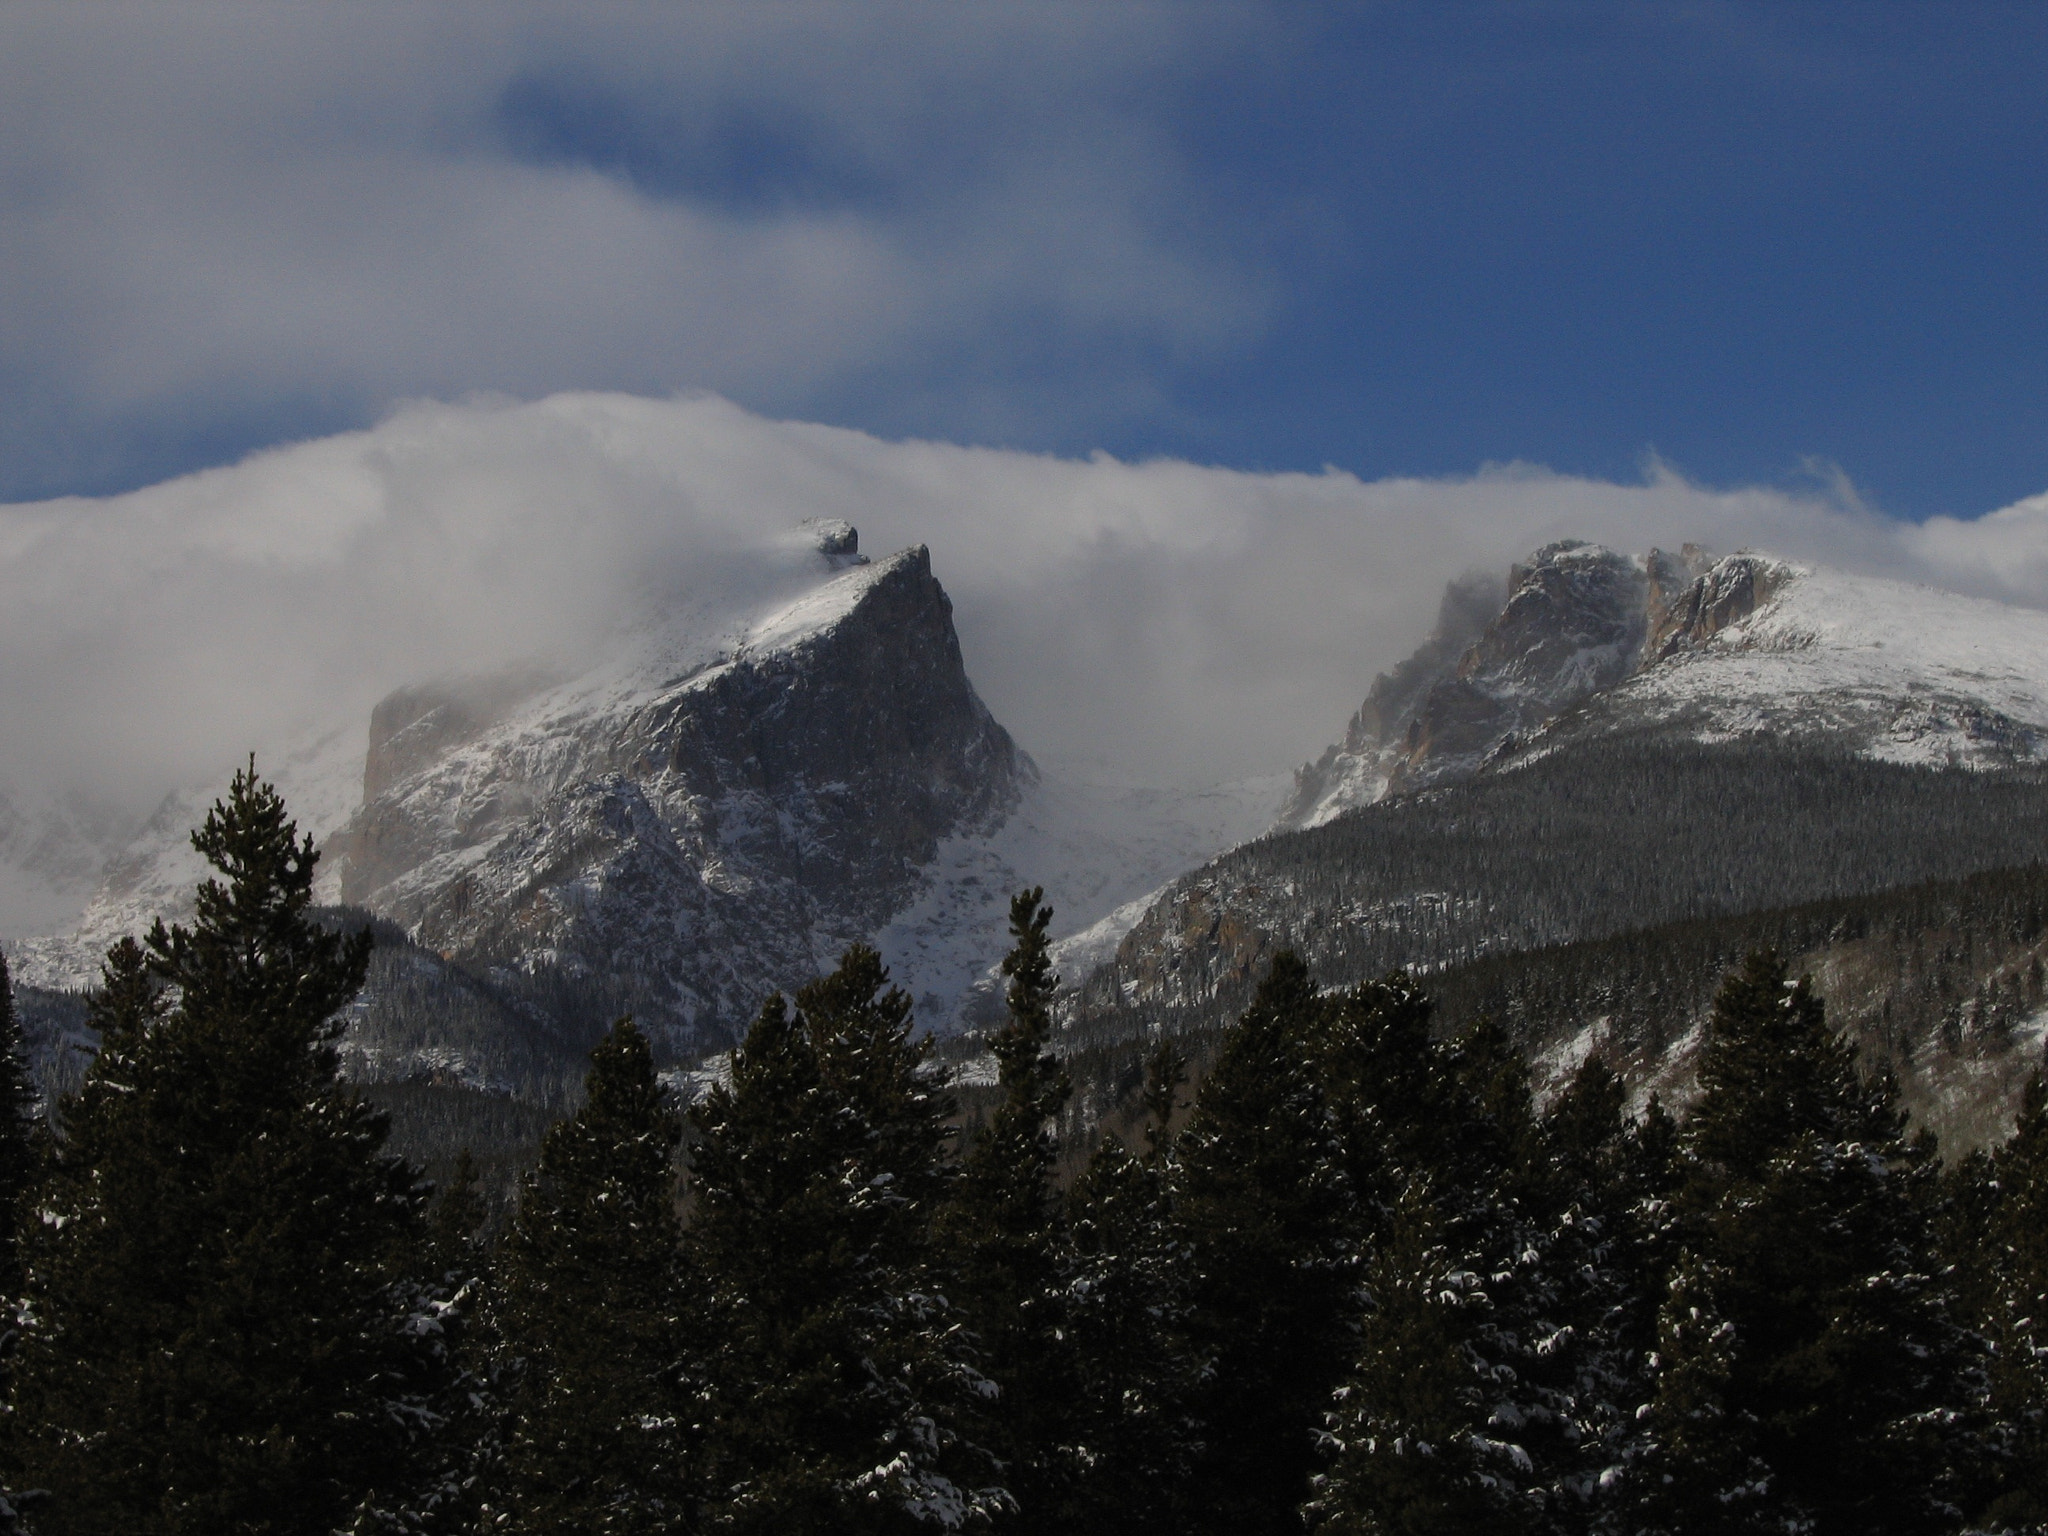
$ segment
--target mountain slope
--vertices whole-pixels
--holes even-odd
[[[1175,880],[1078,988],[1072,1038],[1108,1042],[1160,1026],[1205,1032],[1229,1019],[1276,950],[1299,949],[1326,985],[1343,985],[1401,966],[1430,974],[1483,962],[1513,969],[1518,953],[1607,939],[1652,925],[1718,920],[2048,859],[2048,615],[1893,582],[1807,568],[1749,553],[1714,561],[1695,548],[1633,560],[1589,544],[1556,543],[1511,570],[1499,612],[1475,624],[1476,580],[1447,593],[1439,629],[1409,663],[1380,679],[1340,743],[1299,774],[1279,830]],[[1668,1076],[1674,1065],[1648,1050],[1626,1063],[1641,1083]],[[1558,1040],[1530,1038],[1531,1051],[1560,1048]]]
[[[1310,827],[1386,795],[1462,779],[1509,758],[1612,732],[1653,728],[1694,740],[1797,739],[1894,761],[1992,767],[2042,760],[2048,737],[2048,621],[2039,613],[1905,583],[1808,568],[1746,552],[1715,561],[1694,545],[1633,560],[1595,545],[1563,540],[1511,568],[1499,612],[1475,623],[1486,583],[1471,577],[1447,591],[1438,631],[1407,663],[1379,679],[1342,740],[1300,771],[1280,825]]]
[[[993,1000],[989,971],[1004,949],[1009,894],[1043,884],[1063,932],[1083,927],[1268,824],[1280,787],[1276,780],[1198,791],[1151,789],[1042,774],[983,706],[965,672],[948,599],[921,547],[870,564],[846,524],[814,524],[754,573],[746,592],[669,610],[625,633],[607,659],[567,676],[538,668],[403,687],[375,706],[367,732],[347,721],[257,761],[325,852],[320,899],[380,922],[387,941],[343,1045],[358,1080],[432,1082],[553,1100],[610,1018],[630,1009],[679,1062],[724,1045],[773,989],[799,986],[855,941],[875,942],[929,1027],[944,1033]],[[85,916],[61,933],[9,945],[19,981],[44,990],[85,988],[112,940],[185,913],[203,869],[187,838],[212,796],[198,789],[171,795],[107,863]]]
[[[908,898],[945,837],[993,830],[1015,807],[1031,768],[967,683],[948,603],[922,547],[842,571],[752,622],[736,647],[695,657],[663,635],[653,668],[647,658],[511,706],[466,741],[443,720],[458,709],[446,701],[372,741],[370,787],[383,787],[335,838],[343,900],[391,918],[427,947],[482,967],[554,968],[573,978],[602,977],[651,1022],[686,1030],[739,1024],[769,992],[828,966],[840,948],[875,933]]]

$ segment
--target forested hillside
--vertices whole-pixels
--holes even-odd
[[[2039,1320],[2048,1301],[2048,1088],[2034,1076],[2008,1138],[1947,1164],[1777,953],[1754,951],[1713,981],[1689,1106],[1639,1106],[1595,1049],[1539,1101],[1519,1047],[1499,1023],[1450,1018],[1404,976],[1330,989],[1291,951],[1272,956],[1194,1090],[1173,1036],[1150,1045],[1134,1137],[1061,1137],[1073,1081],[1059,1057],[1043,892],[1014,898],[994,1096],[963,1148],[946,1079],[874,950],[855,945],[831,974],[764,1002],[722,1080],[687,1111],[662,1087],[646,1037],[622,1018],[595,1044],[582,1103],[551,1126],[510,1207],[494,1214],[468,1158],[436,1190],[391,1145],[386,1118],[341,1080],[336,1044],[375,938],[313,920],[313,854],[268,788],[242,776],[196,838],[217,871],[183,924],[116,945],[86,1006],[102,1047],[48,1139],[36,1125],[8,991],[0,984],[0,1284],[20,1323],[0,1384],[0,1525],[46,1536],[108,1532],[1070,1532],[1189,1536],[1376,1531],[1910,1536],[2039,1529],[2048,1516],[2048,1386]],[[1901,956],[1962,912],[2006,924],[1979,954],[2012,960],[2041,934],[2038,871],[1838,911],[1829,937]],[[1507,997],[1538,1009],[1597,973],[1685,990],[1651,951],[1704,958],[1739,935],[1711,926],[1551,955],[1519,985],[1475,968],[1438,978],[1468,1007]]]
[[[1506,763],[1462,786],[1386,799],[1309,830],[1276,834],[1236,849],[1174,883],[1123,941],[1113,961],[1081,983],[1083,1028],[1107,1028],[1118,1009],[1220,1021],[1240,1008],[1265,960],[1283,946],[1298,949],[1335,985],[1406,967],[1424,975],[1481,958],[1677,922],[1838,898],[2048,858],[2048,777],[2037,770],[1979,773],[1904,766],[1841,754],[1750,744],[1701,745],[1649,734],[1591,742],[1526,763]]]
[[[2048,865],[2031,864],[1831,900],[1637,929],[1604,938],[1485,956],[1426,974],[1441,1031],[1491,1018],[1528,1059],[1537,1091],[1552,1092],[1588,1054],[1597,1052],[1630,1085],[1635,1103],[1658,1091],[1668,1103],[1686,1101],[1694,1091],[1698,1049],[1720,979],[1754,950],[1770,948],[1789,957],[1794,975],[1810,975],[1837,1029],[1857,1044],[1867,1068],[1897,1075],[1904,1108],[1952,1149],[1979,1145],[2005,1135],[2048,1038]],[[1060,1038],[1077,1091],[1068,1113],[1073,1129],[1100,1124],[1128,1128],[1139,1115],[1144,1058],[1163,1032],[1200,1073],[1229,1023],[1215,1008],[1076,1010]],[[957,1060],[977,1047],[963,1041],[945,1048]]]

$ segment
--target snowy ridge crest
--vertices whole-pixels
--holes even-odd
[[[1341,741],[1300,770],[1279,825],[1305,829],[1391,794],[1464,779],[1491,766],[1524,761],[1572,740],[1624,730],[1658,729],[1695,740],[1806,740],[1892,761],[1988,768],[2041,760],[2048,737],[2048,615],[1901,582],[1808,568],[1751,551],[1716,559],[1697,545],[1630,558],[1593,544],[1562,540],[1512,566],[1504,584],[1469,576],[1448,589],[1436,630],[1412,657],[1378,680]]]

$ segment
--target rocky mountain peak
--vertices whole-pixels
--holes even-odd
[[[1647,655],[1654,662],[1698,648],[1730,625],[1747,618],[1767,602],[1791,579],[1791,568],[1765,557],[1742,553],[1692,573],[1692,578],[1661,605],[1653,597]],[[1651,560],[1668,558],[1653,550]],[[1688,553],[1697,547],[1686,545]]]
[[[843,519],[831,518],[806,518],[799,524],[798,539],[823,555],[831,568],[835,570],[868,563],[868,558],[858,552],[858,534],[853,525]]]
[[[1719,560],[1697,543],[1632,558],[1585,540],[1559,540],[1510,565],[1504,584],[1469,575],[1449,584],[1436,630],[1413,655],[1377,680],[1342,741],[1300,771],[1280,825],[1309,826],[1385,795],[1471,775],[1583,701],[1618,687],[1646,666],[1696,648],[1766,604],[1791,578],[1790,567],[1748,552]]]
[[[483,966],[549,967],[626,991],[645,1021],[683,1031],[737,1023],[767,994],[829,966],[839,947],[875,932],[905,900],[942,839],[1001,820],[1034,770],[968,683],[948,600],[921,545],[874,564],[859,558],[850,526],[812,524],[803,531],[834,568],[824,580],[744,624],[708,656],[670,676],[673,648],[653,647],[654,671],[609,671],[519,697],[513,687],[405,689],[377,707],[364,806],[334,840],[344,899],[397,921],[433,950]]]
[[[1696,543],[1631,559],[1593,544],[1561,540],[1510,566],[1502,605],[1459,646],[1464,631],[1447,621],[1408,660],[1378,679],[1343,740],[1300,771],[1279,825],[1306,828],[1389,794],[1459,779],[1518,755],[1538,737],[1548,745],[1621,731],[1661,730],[1700,739],[1826,740],[1834,750],[1935,765],[2007,766],[2048,757],[2048,714],[2037,685],[2048,658],[2038,618],[2018,609],[1895,581],[1799,567],[1751,550],[1717,558]],[[1446,591],[1444,613],[1466,615],[1481,585],[1466,577]]]

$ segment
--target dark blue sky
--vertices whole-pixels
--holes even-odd
[[[1708,484],[1787,483],[1837,465],[1873,505],[1902,516],[1979,513],[2048,488],[2048,13],[2037,5],[1421,5],[1133,10],[1105,29],[1045,6],[1017,30],[949,28],[915,9],[755,33],[738,26],[589,40],[467,18],[351,51],[315,35],[186,37],[137,102],[95,109],[107,39],[46,18],[11,50],[45,85],[2,116],[0,285],[0,499],[124,488],[292,438],[365,423],[407,395],[712,388],[752,408],[899,435],[1270,468],[1440,475],[1509,460],[1632,480],[1650,453]]]

